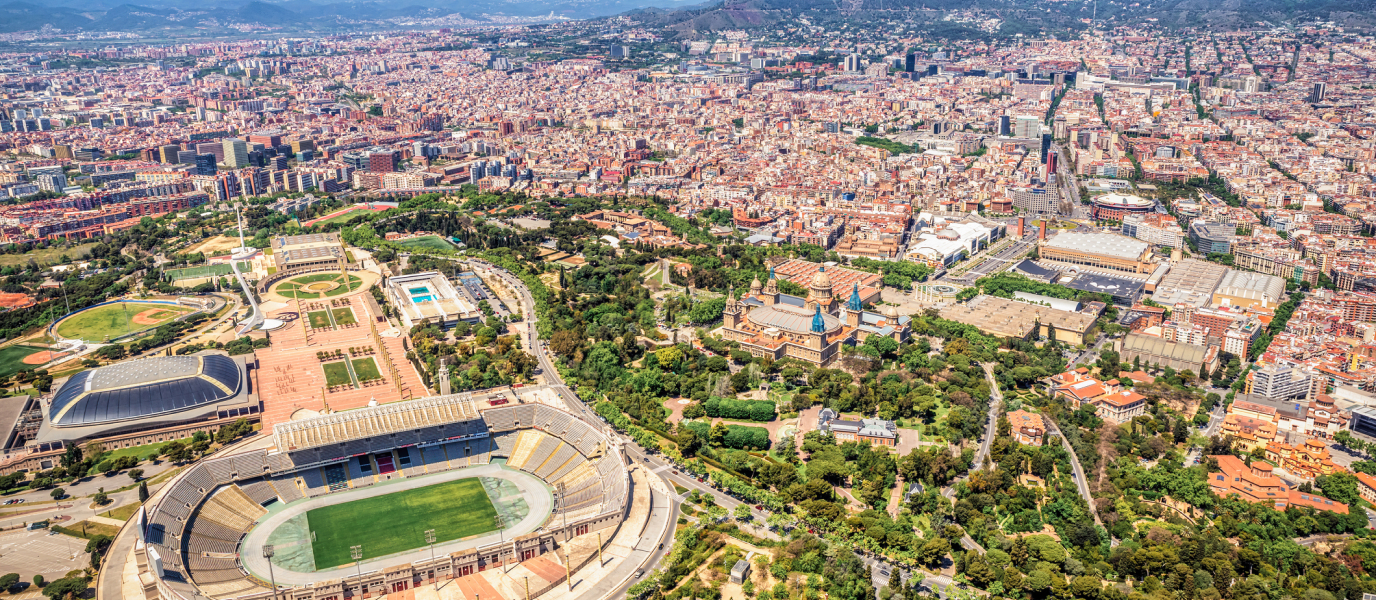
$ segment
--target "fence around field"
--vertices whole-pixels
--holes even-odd
[[[233,271],[230,263],[216,263],[176,269],[171,269],[164,271],[164,277],[170,281],[178,281],[190,279],[231,275]],[[238,261],[239,269],[246,272],[251,271],[251,264],[245,261]]]
[[[57,333],[57,326],[73,315],[103,306],[121,303],[144,304],[157,304],[168,305],[180,308],[190,307],[180,300],[128,299],[120,299],[107,301],[89,306],[66,314],[56,320],[47,327],[47,334],[51,337],[64,340],[69,338],[63,337]],[[112,343],[138,336],[167,323],[163,323],[158,325],[154,325],[109,339],[108,343]],[[169,322],[178,322],[183,321],[207,310],[203,308],[197,308],[191,312],[180,315]],[[221,302],[216,302],[209,310],[216,311]]]

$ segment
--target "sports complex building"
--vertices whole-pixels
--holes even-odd
[[[110,451],[189,437],[197,432],[212,432],[243,417],[252,421],[259,419],[261,405],[253,382],[258,363],[253,355],[232,356],[213,350],[185,356],[158,356],[124,362],[75,373],[50,396],[27,402],[17,412],[8,410],[8,403],[0,405],[0,425],[10,427],[8,457],[0,466],[0,473],[53,469],[67,446],[99,442]]]
[[[294,600],[340,600],[381,596],[452,578],[467,597],[516,598],[525,593],[515,582],[528,582],[530,597],[563,587],[569,575],[612,552],[612,543],[636,545],[649,512],[648,484],[635,485],[617,440],[560,408],[542,403],[513,403],[510,389],[439,396],[315,416],[276,425],[271,435],[231,449],[227,455],[199,462],[168,483],[137,517],[135,555],[145,598],[273,598],[270,578],[278,584],[277,596]],[[388,548],[381,539],[348,538],[359,523],[339,523],[310,516],[374,498],[379,501],[481,476],[516,482],[525,511],[516,524],[500,518],[474,536],[410,519],[410,510],[388,510],[384,527],[404,540]],[[482,498],[441,508],[448,515],[488,510]],[[344,563],[327,559],[344,551]],[[394,551],[373,559],[369,552]],[[362,516],[377,522],[377,513]],[[488,498],[495,498],[487,480]]]
[[[1048,240],[1039,242],[1039,252],[1041,259],[1138,275],[1151,275],[1159,261],[1154,257],[1149,244],[1127,236],[1105,233],[1086,233],[1064,232]]]
[[[425,320],[442,327],[450,327],[460,321],[477,322],[482,318],[483,314],[468,291],[455,286],[443,274],[431,271],[390,277],[383,287],[403,323],[408,329]]]

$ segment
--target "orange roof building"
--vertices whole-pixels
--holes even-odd
[[[1212,492],[1221,497],[1234,496],[1249,502],[1267,502],[1278,510],[1283,510],[1289,506],[1306,506],[1319,510],[1325,510],[1344,514],[1348,513],[1348,505],[1319,496],[1290,489],[1285,482],[1273,474],[1273,467],[1260,461],[1247,465],[1239,458],[1229,455],[1214,455],[1214,459],[1219,463],[1220,472],[1209,473],[1208,480]]]

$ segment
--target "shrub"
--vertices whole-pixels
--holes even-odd
[[[711,417],[735,420],[744,420],[762,422],[772,421],[776,413],[776,408],[773,402],[765,401],[728,399],[719,397],[712,397],[702,404],[707,415]]]

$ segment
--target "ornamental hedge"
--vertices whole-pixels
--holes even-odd
[[[744,420],[760,422],[769,422],[775,418],[776,410],[775,404],[769,401],[728,399],[719,397],[711,397],[702,404],[706,414],[710,417],[734,420]]]

